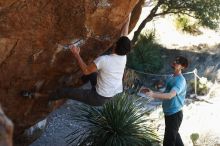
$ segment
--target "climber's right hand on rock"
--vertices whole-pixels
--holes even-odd
[[[79,55],[80,52],[80,48],[79,48],[74,45],[70,45],[69,47],[71,51],[74,55]]]

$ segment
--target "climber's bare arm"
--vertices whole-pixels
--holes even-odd
[[[125,22],[125,23],[122,28],[121,35],[122,36],[127,36],[129,32],[129,26],[130,22],[131,12],[126,19]]]
[[[73,45],[71,46],[71,50],[73,54],[73,55],[77,62],[84,75],[88,75],[92,73],[97,71],[97,67],[96,67],[95,63],[90,63],[92,64],[88,65],[84,62],[79,53],[80,53],[80,48],[78,48]]]
[[[142,87],[140,90],[141,92],[150,97],[157,99],[165,100],[169,100],[176,96],[176,94],[177,94],[175,90],[171,90],[169,93],[165,93],[155,92],[149,89],[150,88]]]

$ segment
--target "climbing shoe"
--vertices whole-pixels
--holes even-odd
[[[34,97],[34,93],[30,91],[22,90],[20,93],[21,96],[23,97],[30,98],[30,99]]]

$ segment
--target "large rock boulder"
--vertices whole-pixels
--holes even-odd
[[[13,124],[11,120],[5,115],[1,107],[1,104],[0,107],[0,146],[12,146],[13,142],[12,143],[13,131]]]
[[[64,51],[58,47],[58,44],[66,44],[75,39],[81,39],[85,42],[81,49],[81,54],[86,63],[89,63],[96,57],[106,50],[120,35],[123,26],[126,22],[127,17],[132,11],[139,0],[63,0],[0,0],[0,100],[7,114],[15,124],[15,136],[21,134],[25,128],[29,127],[44,117],[53,110],[55,105],[48,106],[48,99],[44,98],[32,99],[24,98],[19,95],[21,90],[33,90],[43,92],[48,92],[59,86],[72,85],[77,86],[81,73],[70,52]],[[131,21],[133,25],[138,21],[136,16]]]

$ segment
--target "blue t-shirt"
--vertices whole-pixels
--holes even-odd
[[[171,115],[176,113],[180,111],[182,108],[184,104],[186,93],[187,86],[186,81],[182,74],[181,74],[177,76],[173,76],[173,75],[168,78],[166,82],[166,88],[165,93],[169,93],[170,91],[175,90],[176,92],[176,96],[168,100],[163,100],[162,105],[164,114],[167,115]]]

